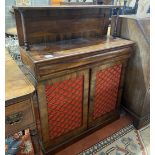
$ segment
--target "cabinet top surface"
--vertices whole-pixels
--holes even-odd
[[[19,98],[30,94],[34,92],[34,90],[35,90],[33,86],[22,72],[19,68],[17,64],[15,62],[10,56],[7,50],[4,52],[6,53],[5,56],[5,101],[8,102],[12,100],[15,100]]]
[[[132,41],[119,38],[112,39],[114,38],[110,37],[106,39],[92,39],[94,38],[88,39],[82,39],[84,38],[79,39],[75,39],[63,41],[52,43],[35,44],[31,46],[30,51],[27,52],[28,54],[31,58],[34,63],[40,62],[49,61],[61,58],[76,56],[84,54],[87,54],[99,51],[103,51],[103,53],[106,53],[112,50],[119,49],[124,47],[128,47],[133,45],[135,43]]]
[[[84,8],[118,8],[122,6],[114,5],[61,5],[59,6],[13,6],[14,9],[21,10],[19,9],[28,10],[38,10],[53,9],[76,9],[81,8],[79,9]]]

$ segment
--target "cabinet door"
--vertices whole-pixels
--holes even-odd
[[[49,80],[47,80],[38,84],[38,91],[39,107],[42,139],[44,147],[46,148],[50,146],[55,146],[64,142],[76,135],[79,134],[87,128],[88,98],[88,86],[89,82],[88,75],[88,70],[83,70],[77,72],[71,73],[57,78],[53,78]]]
[[[90,96],[89,115],[89,125],[90,127],[96,125],[102,124],[119,117],[118,112],[118,104],[120,99],[121,91],[121,87],[123,79],[124,69],[125,65],[123,63],[119,62],[117,63],[112,63],[92,68],[91,74],[90,89]]]

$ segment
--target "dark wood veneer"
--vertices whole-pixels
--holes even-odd
[[[30,71],[37,81],[36,85],[38,104],[37,120],[40,143],[45,154],[50,154],[62,148],[87,134],[92,132],[101,126],[111,122],[119,118],[119,105],[123,87],[123,83],[127,60],[132,54],[134,43],[131,41],[118,38],[108,37],[106,36],[109,23],[109,17],[110,9],[117,6],[90,6],[84,5],[86,6],[71,6],[49,7],[14,7],[16,19],[17,29],[20,45],[20,51],[23,63],[28,67]],[[81,111],[82,117],[81,119],[82,123],[78,128],[75,128],[67,133],[62,133],[54,139],[50,138],[49,127],[49,121],[48,104],[56,105],[50,102],[55,97],[51,97],[47,102],[48,95],[54,93],[55,91],[46,92],[47,83],[53,89],[58,89],[57,94],[65,98],[59,102],[64,105],[70,105],[69,99],[66,100],[65,95],[70,93],[69,88],[73,93],[75,88],[66,83],[71,79],[74,80],[80,76],[82,76],[84,80],[82,87],[82,113]],[[104,69],[118,65],[122,65],[121,72],[118,72],[114,70],[112,74],[120,76],[120,81],[117,85],[118,89],[118,93],[114,97],[116,102],[112,109],[93,122],[89,121],[92,116],[93,105],[91,93],[96,87],[95,83],[96,71],[102,70],[104,73]],[[29,49],[25,49],[24,45],[23,32],[21,25],[21,17],[19,11],[20,9],[24,10],[25,24],[27,40],[29,44]],[[60,93],[65,88],[53,87],[60,84],[65,81],[66,82],[65,86],[69,87],[66,92]],[[109,90],[116,86],[112,84]],[[59,108],[55,112],[57,113],[61,111]],[[68,115],[66,119],[71,118]]]

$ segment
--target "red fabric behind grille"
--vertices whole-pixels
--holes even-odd
[[[95,119],[100,117],[105,114],[115,109],[116,104],[117,100],[117,97],[119,85],[121,72],[122,65],[116,65],[99,71],[97,72],[96,77],[95,95],[94,106],[93,117],[94,121]]]
[[[82,118],[83,112],[82,108],[83,98],[83,85],[84,77],[82,76],[74,78],[72,78],[61,82],[57,82],[52,85],[46,85],[45,89],[46,93],[46,97],[48,106],[49,132],[50,138],[53,139],[62,135],[81,126],[82,124]]]

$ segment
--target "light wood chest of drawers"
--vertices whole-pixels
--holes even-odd
[[[6,50],[6,59],[5,63],[6,69],[5,92],[5,126],[6,136],[27,128],[34,129],[36,125],[35,126],[35,121],[33,103],[33,98],[34,92],[35,90],[33,86],[19,68],[18,66],[8,53]]]

